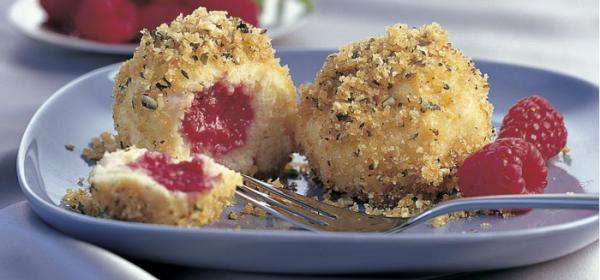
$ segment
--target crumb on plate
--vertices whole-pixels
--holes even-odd
[[[480,227],[483,229],[488,229],[492,227],[492,225],[491,224],[487,222],[484,222],[480,224]]]
[[[89,147],[83,149],[82,155],[85,159],[93,161],[97,161],[101,159],[106,152],[113,152],[119,149],[124,149],[122,142],[119,141],[117,135],[113,135],[108,132],[102,132],[98,137],[94,137],[90,140]]]
[[[242,214],[248,215],[252,215],[258,217],[266,217],[266,211],[261,208],[255,206],[248,202],[240,212]]]
[[[228,214],[228,219],[233,220],[238,220],[239,218],[239,214],[237,212],[233,211]]]

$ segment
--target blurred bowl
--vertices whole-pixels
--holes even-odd
[[[131,55],[138,45],[137,43],[115,44],[108,44],[85,39],[63,33],[47,25],[47,16],[37,0],[18,0],[13,3],[8,12],[9,21],[22,33],[35,40],[66,48],[75,50],[108,54]],[[267,34],[274,39],[294,31],[305,23],[309,15],[313,14],[314,8],[311,1],[301,0],[262,0],[263,9],[259,19],[262,28],[267,30]]]

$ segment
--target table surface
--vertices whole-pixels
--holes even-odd
[[[303,27],[273,42],[275,47],[312,48],[336,48],[351,41],[383,33],[384,27],[399,22],[417,26],[435,21],[448,30],[451,39],[466,54],[475,58],[534,66],[574,76],[598,85],[598,2],[594,0],[576,1],[453,1],[327,0],[317,1],[317,11]],[[6,12],[12,1],[0,1],[0,39],[0,83],[2,87],[0,107],[0,195],[0,229],[11,222],[23,224],[19,217],[35,225],[30,231],[51,232],[46,235],[59,235],[28,212],[27,203],[17,203],[24,199],[20,192],[15,169],[16,152],[20,138],[31,116],[50,94],[69,81],[93,69],[127,59],[127,57],[70,51],[28,39],[10,25]],[[584,249],[569,256],[549,262],[521,268],[464,275],[470,278],[503,279],[598,279],[598,241]],[[300,276],[261,275],[185,268],[132,260],[134,265],[116,256],[104,257],[101,253],[90,260],[86,267],[100,268],[107,263],[121,266],[124,270],[112,270],[104,275],[121,275],[124,279],[129,272],[144,273],[139,267],[160,278],[184,278],[201,277],[231,279],[254,279],[305,278]],[[0,250],[0,278],[8,279],[2,275],[27,277],[32,275],[22,269],[37,262],[30,261],[20,265],[20,270],[9,264],[12,257]],[[22,256],[40,261],[42,257],[33,251]],[[380,275],[381,278],[408,277],[405,275]],[[87,243],[91,250],[105,251]],[[54,247],[58,251],[66,249]]]

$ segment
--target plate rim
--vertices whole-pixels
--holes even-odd
[[[215,234],[272,238],[277,237],[302,238],[317,236],[321,238],[330,238],[334,240],[342,237],[351,239],[356,238],[375,240],[394,240],[399,239],[417,241],[427,240],[432,241],[471,241],[510,238],[520,236],[534,236],[546,233],[591,225],[599,221],[599,213],[583,218],[568,222],[527,229],[514,229],[496,232],[479,232],[466,234],[450,232],[438,233],[406,233],[391,235],[383,233],[339,232],[313,232],[298,230],[280,230],[248,229],[236,230],[221,228],[204,227],[192,228],[183,228],[174,226],[140,223],[98,218],[72,212],[62,208],[38,196],[25,181],[25,156],[27,145],[31,142],[33,131],[36,126],[37,120],[64,94],[72,87],[84,80],[91,78],[95,76],[113,71],[123,62],[118,62],[88,72],[69,82],[54,92],[35,112],[28,123],[19,144],[16,162],[17,174],[21,189],[28,201],[32,204],[36,214],[46,220],[45,215],[37,211],[47,211],[48,214],[73,221],[82,224],[88,224],[118,230],[125,230],[148,231],[167,234]],[[496,62],[479,58],[475,63],[481,62],[507,66],[525,68],[529,70],[540,71],[550,74],[562,76],[598,89],[598,86],[579,78],[539,68],[517,64]],[[307,50],[291,48],[281,48],[276,50],[277,53],[331,52],[336,50],[330,49],[317,49]]]

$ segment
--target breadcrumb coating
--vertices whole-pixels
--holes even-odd
[[[455,175],[457,167],[467,156],[489,142],[492,136],[491,116],[493,108],[487,100],[489,88],[486,76],[481,74],[472,61],[466,57],[448,41],[447,33],[437,24],[433,24],[410,29],[405,25],[398,24],[388,28],[385,36],[370,38],[344,46],[336,53],[329,56],[313,83],[300,87],[302,96],[296,126],[295,137],[300,149],[306,156],[311,166],[326,187],[373,200],[388,198],[401,198],[408,194],[418,194],[433,195],[451,190],[455,184]]]
[[[132,59],[123,64],[116,78],[113,94],[114,98],[113,115],[115,126],[121,140],[127,147],[131,145],[167,153],[176,158],[183,159],[190,157],[190,146],[180,134],[182,120],[186,111],[191,105],[195,93],[209,88],[218,81],[225,80],[233,85],[242,84],[253,92],[252,105],[256,114],[254,121],[248,129],[246,145],[222,156],[212,155],[207,151],[202,152],[213,157],[218,162],[238,171],[246,173],[273,171],[283,165],[292,149],[292,132],[290,115],[296,113],[296,92],[287,68],[280,65],[265,31],[254,27],[237,18],[229,18],[225,12],[208,12],[203,8],[199,8],[187,17],[180,16],[168,25],[163,24],[153,31],[144,30],[140,45],[136,50]]]

